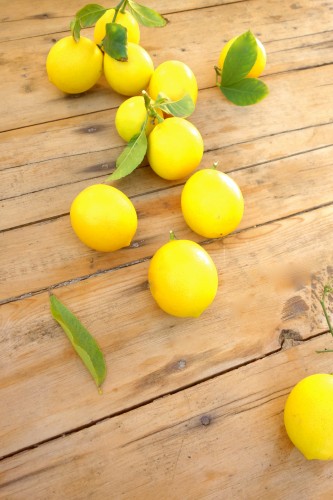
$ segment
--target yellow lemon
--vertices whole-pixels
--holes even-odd
[[[72,228],[80,240],[89,247],[95,250],[103,252],[110,252],[130,245],[137,228],[137,216],[136,211],[132,203],[124,193],[112,186],[101,184],[96,184],[88,187],[79,193],[72,203],[70,211],[70,217]]]
[[[152,169],[161,177],[168,180],[174,180],[181,179],[193,172],[199,165],[203,155],[204,146],[202,138],[197,128],[190,122],[182,118],[174,117],[166,119],[154,127],[148,138],[147,158]]]
[[[301,452],[308,459],[333,460],[333,375],[329,374],[315,374],[306,377],[296,384],[290,393],[286,402],[284,412],[284,421],[286,430],[289,437],[292,442]]]
[[[170,60],[162,63],[156,68],[149,83],[148,93],[152,99],[156,100],[159,93],[167,97],[172,101],[178,101],[186,94],[190,95],[195,105],[198,94],[198,87],[195,75],[189,67],[183,62],[175,60]]]
[[[182,191],[181,198],[181,206],[183,215],[186,222],[193,231],[202,236],[209,238],[215,238],[227,235],[236,229],[242,219],[244,210],[244,200],[240,189],[236,182],[228,175],[213,168],[208,169],[204,169],[194,173],[186,182]]]
[[[218,274],[214,262],[206,251],[195,242],[187,240],[171,240],[158,249],[151,260],[148,273],[149,286],[153,297],[161,309],[167,313],[179,317],[198,317],[213,301],[217,292],[218,284]]]
[[[104,71],[106,79],[112,89],[118,93],[127,96],[134,96],[140,94],[142,90],[145,90],[148,85],[149,81],[154,70],[153,62],[148,52],[139,45],[130,42],[127,44],[128,60],[126,61],[118,61],[109,56],[106,52],[104,55]]]
[[[143,124],[147,117],[147,111],[143,96],[134,96],[123,101],[117,110],[115,118],[115,123],[117,131],[121,138],[128,142],[129,142],[132,137],[140,133]],[[146,127],[146,135],[148,136],[154,127],[158,123],[157,118],[150,117],[149,115]],[[155,111],[162,117],[163,113],[160,109]]]
[[[50,50],[47,57],[46,64],[47,73],[50,81],[59,89],[65,93],[74,94],[85,92],[95,85],[102,73],[103,55],[101,51],[94,42],[87,38],[81,36],[77,43],[72,36],[67,36],[56,42]]]

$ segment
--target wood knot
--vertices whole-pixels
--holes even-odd
[[[200,420],[200,421],[203,426],[207,426],[210,425],[211,421],[211,417],[208,415],[203,415]]]
[[[178,370],[182,370],[185,369],[186,365],[186,360],[182,359],[178,361],[177,364],[177,368]]]

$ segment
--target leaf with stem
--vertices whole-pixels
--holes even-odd
[[[66,334],[73,347],[92,376],[101,394],[101,388],[100,388],[106,376],[106,367],[103,354],[94,338],[92,336],[73,313],[52,293],[50,296],[50,304],[52,316],[60,325]]]
[[[113,180],[117,180],[126,176],[133,172],[141,163],[143,160],[147,150],[147,138],[145,129],[147,124],[148,117],[148,113],[145,121],[141,128],[140,133],[131,138],[131,139],[117,159],[116,164],[116,169],[106,180],[106,182]]]
[[[192,99],[189,94],[185,94],[180,100],[176,101],[171,101],[159,95],[155,102],[155,107],[157,107],[166,113],[178,117],[185,118],[191,115],[194,111],[195,105]]]

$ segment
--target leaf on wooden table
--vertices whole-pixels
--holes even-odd
[[[106,376],[106,366],[103,354],[94,338],[92,336],[73,313],[52,293],[50,296],[50,304],[52,316],[60,325],[66,334],[73,347],[91,374],[100,392],[102,392],[100,388]]]
[[[245,106],[254,104],[260,101],[270,93],[266,84],[260,80],[255,78],[246,78],[236,83],[229,87],[221,85],[220,88],[222,92],[230,101],[239,106]]]

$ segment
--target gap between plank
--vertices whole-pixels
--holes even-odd
[[[51,120],[49,120],[37,123],[29,124],[19,127],[10,128],[2,130],[0,130],[0,134],[3,133],[15,131],[32,127],[34,126],[43,125],[63,120],[67,119],[76,118],[82,116],[87,116],[94,113],[106,111],[118,108],[118,104],[113,107],[100,109],[82,114],[72,115]],[[287,70],[274,73],[270,73],[262,76],[268,77],[295,72],[308,70],[332,65],[332,63],[324,63],[312,66],[306,66],[294,69]],[[213,86],[199,88],[199,91],[203,91],[218,87],[215,85],[211,85]],[[239,1],[234,3],[240,3]]]
[[[73,284],[108,273],[115,272],[123,268],[128,267],[146,262],[150,260],[153,256],[147,256],[140,259],[128,262],[112,268],[97,271],[94,273],[74,278],[73,279],[57,283],[40,289],[25,293],[21,295],[4,299],[0,301],[0,307],[3,305],[32,297],[39,294]],[[268,225],[295,217],[333,205],[333,201],[325,203],[301,211],[264,222],[242,229],[234,231],[232,234],[240,234],[255,228],[264,227]],[[198,242],[200,245],[204,246],[218,240],[216,239],[207,239]],[[131,246],[139,246],[140,242],[134,241]]]
[[[220,371],[212,375],[202,378],[178,388],[148,399],[100,418],[88,423],[56,435],[29,446],[24,447],[20,449],[7,454],[0,457],[0,462],[17,455],[54,441],[60,438],[66,437],[107,421],[111,419],[128,413],[135,410],[146,406],[167,396],[172,396],[188,389],[193,388],[201,384],[219,377],[238,369],[252,364],[260,360],[277,354],[286,349],[283,346],[283,342],[281,342],[280,347],[249,360],[245,361],[234,366]],[[328,333],[329,329],[305,339],[299,340],[299,343],[303,344]]]

